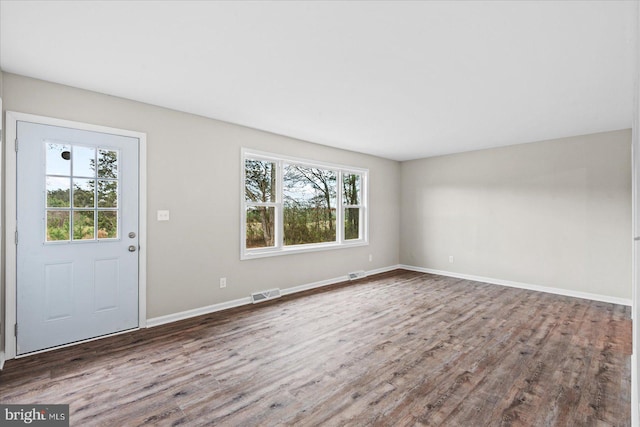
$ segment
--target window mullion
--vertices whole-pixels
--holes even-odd
[[[282,249],[284,246],[284,211],[283,188],[284,176],[283,161],[279,159],[276,164],[276,235],[276,239],[275,243],[277,248]]]
[[[343,171],[339,169],[338,174],[336,193],[337,204],[336,209],[336,233],[337,231],[336,241],[340,244],[344,243],[344,225],[344,205],[343,194],[344,182],[343,184],[344,175]]]
[[[258,207],[262,206],[271,207],[276,207],[277,209],[278,203],[274,202],[261,202],[245,201],[246,208],[247,207]]]

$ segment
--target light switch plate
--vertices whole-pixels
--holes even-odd
[[[157,220],[160,221],[169,221],[170,217],[170,211],[166,210],[158,210],[157,213]]]

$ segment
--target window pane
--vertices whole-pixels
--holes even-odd
[[[118,176],[118,151],[99,149],[98,152],[98,177],[105,178],[109,178],[116,179]]]
[[[73,203],[74,207],[87,208],[94,208],[94,195],[95,181],[86,179],[73,179]]]
[[[245,200],[255,202],[276,202],[276,166],[274,162],[259,160],[251,160],[247,159],[245,162]]]
[[[94,211],[73,211],[73,240],[81,240],[94,239]]]
[[[360,238],[359,232],[360,216],[360,208],[345,208],[345,222],[344,235],[345,240],[351,240]]]
[[[46,173],[49,175],[63,175],[70,176],[70,155],[71,145],[48,142],[45,143],[46,157]]]
[[[336,222],[335,213],[335,209],[328,211],[326,209],[302,208],[295,206],[284,206],[284,246],[315,243],[332,242],[336,241],[336,233],[335,226]]]
[[[361,176],[356,174],[345,174],[343,177],[343,185],[344,205],[360,205],[361,183]]]
[[[107,207],[114,208],[118,206],[118,182],[116,181],[98,180],[98,207]]]
[[[259,207],[249,207],[246,211],[246,248],[254,248],[271,247],[275,246],[275,208],[273,207],[257,206]]]
[[[331,242],[336,240],[336,219],[335,215],[336,201],[336,185],[337,175],[335,171],[327,170],[296,165],[285,165],[283,190],[284,198],[284,245],[290,245]]]
[[[73,169],[73,176],[91,177],[95,177],[95,149],[90,147],[74,146],[72,155]]]
[[[67,177],[52,177],[48,176],[46,179],[47,197],[47,207],[70,207],[70,179]]]
[[[97,235],[98,239],[110,239],[118,237],[118,220],[117,211],[98,211],[98,228]]]
[[[47,230],[46,241],[68,241],[70,238],[70,229],[69,225],[70,215],[70,211],[47,211]]]

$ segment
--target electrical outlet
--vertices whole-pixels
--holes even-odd
[[[160,221],[169,221],[170,219],[170,211],[166,210],[158,210],[157,213],[157,220]]]
[[[372,262],[373,258],[372,254],[369,254],[368,260],[370,261],[368,262]]]
[[[454,257],[455,256],[451,255],[449,257],[449,263],[454,263]]]
[[[227,285],[227,281],[226,277],[222,277],[219,282],[220,284],[220,288],[225,288]]]

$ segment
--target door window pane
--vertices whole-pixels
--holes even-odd
[[[113,150],[100,149],[98,152],[98,177],[103,178],[110,178],[114,179],[118,178],[118,151]]]
[[[46,186],[47,198],[46,207],[70,207],[70,179],[67,177],[52,177],[48,176],[46,179]]]
[[[47,220],[46,241],[70,241],[70,222],[69,211],[61,211],[51,210],[47,212]]]
[[[97,235],[98,239],[112,239],[118,237],[118,218],[117,211],[98,211],[98,230]]]
[[[86,177],[95,177],[96,173],[95,168],[95,149],[90,147],[73,146],[72,158],[73,170],[73,176]]]
[[[93,208],[95,205],[95,196],[94,198],[95,190],[95,180],[83,179],[73,179],[73,198],[74,202],[73,204],[75,208]]]
[[[115,208],[118,206],[118,181],[108,180],[98,180],[98,207],[102,207]]]
[[[94,239],[94,211],[85,211],[75,210],[73,213],[73,240],[83,240]]]
[[[45,169],[47,175],[62,175],[69,176],[71,168],[70,155],[71,146],[67,144],[49,142],[45,142],[45,161],[46,165]]]
[[[275,230],[275,208],[265,206],[247,207],[246,214],[246,248],[273,247],[275,240],[274,236]]]

